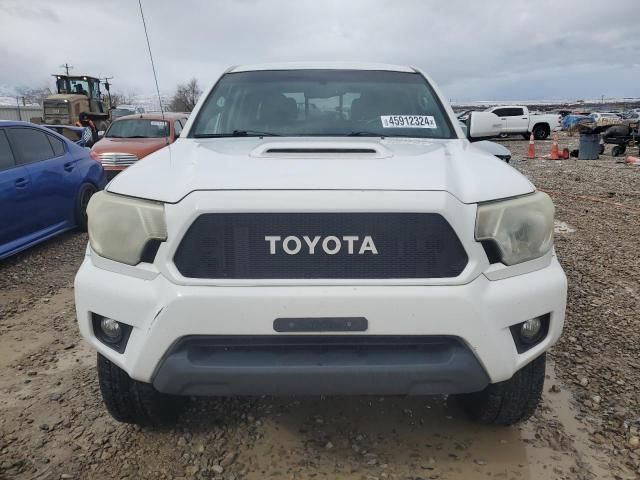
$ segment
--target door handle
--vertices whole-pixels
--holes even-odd
[[[28,185],[29,181],[29,180],[23,177],[16,179],[15,184],[16,188],[24,188]]]
[[[73,162],[69,162],[64,164],[64,170],[68,172],[70,172],[74,169],[74,165]]]

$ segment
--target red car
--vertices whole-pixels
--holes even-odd
[[[104,137],[93,146],[92,150],[101,162],[103,166],[108,179],[112,178],[120,172],[139,160],[175,141],[179,136],[188,118],[187,114],[181,113],[165,113],[163,118],[162,114],[155,113],[124,116],[114,121],[106,131]]]

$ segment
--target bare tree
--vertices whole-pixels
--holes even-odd
[[[129,101],[130,99],[128,96],[121,92],[110,92],[111,101],[113,107],[117,107],[119,105],[132,103]]]
[[[169,110],[177,112],[191,112],[195,106],[202,92],[198,84],[197,79],[193,78],[186,84],[179,84],[169,104]]]
[[[35,88],[23,86],[24,87],[18,87],[16,90],[23,104],[32,104],[36,103],[42,105],[45,98],[52,93],[49,87],[45,85],[45,86]]]

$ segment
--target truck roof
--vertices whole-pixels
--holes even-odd
[[[529,108],[525,105],[518,105],[512,104],[514,105],[498,105],[486,108],[488,109],[486,110],[493,110],[499,108]]]
[[[280,62],[278,63],[268,63],[248,65],[244,65],[231,67],[228,71],[230,73],[253,71],[278,70],[372,70],[376,70],[414,73],[416,70],[410,66],[406,66],[378,63],[340,62]]]

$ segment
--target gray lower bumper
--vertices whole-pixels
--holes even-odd
[[[412,337],[339,335],[335,336],[272,335],[268,336],[194,336],[182,338],[169,351],[153,377],[153,385],[159,391],[172,394],[200,396],[271,395],[352,395],[357,394],[390,395],[398,394],[419,395],[465,393],[482,390],[489,382],[488,375],[468,347],[459,338],[442,336]]]

